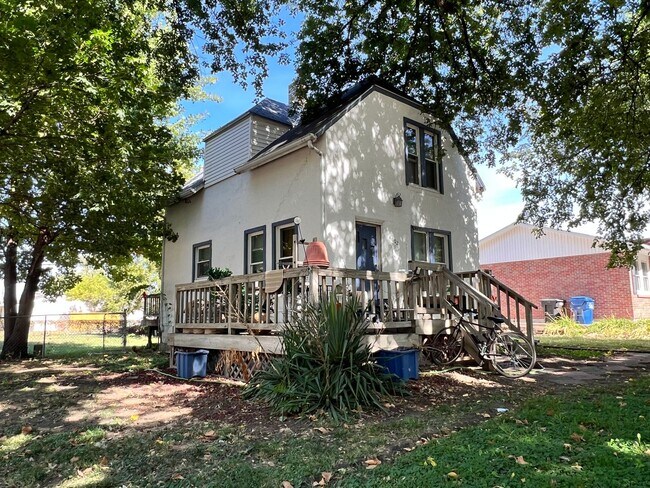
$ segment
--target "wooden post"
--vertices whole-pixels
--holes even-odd
[[[528,304],[526,304],[525,309],[527,332],[528,338],[534,346],[534,329],[533,324],[532,307]]]
[[[318,287],[319,283],[317,269],[310,266],[309,269],[309,286],[310,288],[309,293],[309,297],[310,301],[313,305],[317,304],[319,300]]]

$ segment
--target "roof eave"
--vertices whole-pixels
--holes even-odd
[[[263,155],[258,158],[253,158],[244,164],[234,168],[234,173],[239,174],[253,170],[304,147],[306,147],[310,142],[314,142],[318,139],[315,134],[311,132],[293,141],[292,141],[285,146],[278,147],[277,149]]]

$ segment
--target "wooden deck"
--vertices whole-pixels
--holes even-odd
[[[168,343],[172,351],[177,348],[199,348],[226,351],[264,352],[270,354],[282,354],[282,346],[279,334],[283,327],[301,314],[304,305],[333,297],[344,306],[351,299],[357,299],[369,322],[367,341],[373,350],[403,347],[419,347],[422,335],[435,334],[452,315],[449,304],[453,302],[478,311],[478,316],[503,315],[509,326],[521,330],[533,341],[532,309],[536,306],[488,274],[478,271],[455,274],[440,264],[410,262],[408,272],[376,272],[342,269],[325,269],[304,267],[247,275],[233,276],[214,281],[176,285],[174,332],[168,335]]]

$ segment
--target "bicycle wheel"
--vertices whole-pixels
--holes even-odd
[[[530,372],[536,363],[536,352],[534,347],[524,335],[511,331],[502,331],[491,341],[489,352],[492,365],[497,372],[504,376],[512,378],[516,378],[524,376]]]
[[[450,329],[444,329],[440,331],[434,336],[426,336],[423,342],[423,355],[433,363],[440,366],[446,366],[451,364],[458,359],[462,352],[462,333],[460,327],[453,327]]]

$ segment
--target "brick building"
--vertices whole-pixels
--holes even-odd
[[[636,265],[632,268],[607,268],[609,253],[593,245],[596,236],[544,228],[544,235],[537,237],[532,233],[534,227],[527,224],[512,224],[479,241],[479,257],[481,269],[490,270],[496,278],[508,285],[539,306],[534,312],[534,319],[542,320],[545,316],[540,300],[557,298],[567,300],[574,296],[589,296],[595,300],[594,318],[612,317],[640,319],[650,317],[650,246],[645,246],[637,257]]]

